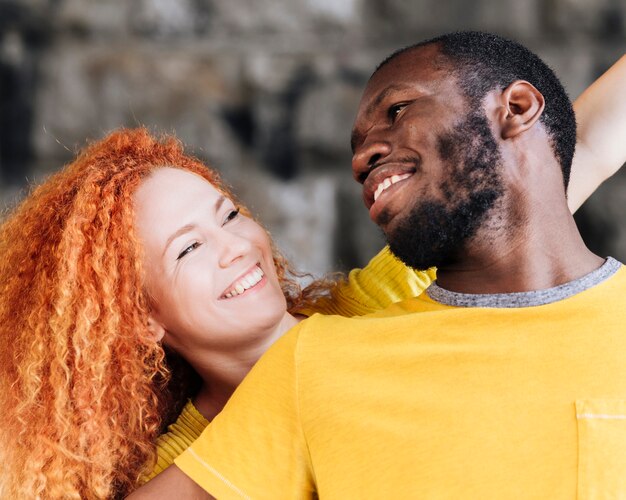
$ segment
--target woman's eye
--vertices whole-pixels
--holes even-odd
[[[391,122],[394,122],[397,116],[402,109],[408,105],[408,103],[399,103],[391,106],[388,111],[388,117],[390,118]]]
[[[225,224],[231,221],[236,218],[239,214],[240,210],[238,209],[234,209],[229,212],[224,221],[224,225]]]
[[[185,256],[190,253],[201,245],[201,243],[197,242],[195,242],[188,246],[178,255],[177,260],[179,260]]]

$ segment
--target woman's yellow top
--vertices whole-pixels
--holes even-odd
[[[308,316],[314,313],[331,314],[347,317],[362,315],[386,308],[390,304],[418,295],[435,279],[435,270],[431,269],[425,272],[417,272],[407,267],[390,252],[389,248],[385,247],[362,269],[354,269],[348,274],[348,279],[338,284],[331,292],[331,296],[318,302],[313,309],[302,310],[297,312]],[[146,481],[154,477],[174,462],[175,458],[179,455],[195,441],[209,423],[189,400],[177,420],[168,427],[168,432],[160,436],[157,441],[157,462],[151,473],[145,479]]]

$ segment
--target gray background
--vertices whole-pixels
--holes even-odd
[[[27,181],[39,180],[68,161],[87,138],[98,138],[115,127],[145,125],[155,130],[175,131],[193,153],[213,164],[268,227],[281,248],[300,268],[317,274],[364,264],[383,242],[363,207],[358,186],[350,178],[349,133],[360,94],[375,64],[394,49],[443,32],[461,29],[489,30],[517,39],[537,52],[557,71],[573,99],[624,52],[626,45],[626,0],[239,0],[0,0],[0,202],[6,207],[19,198]],[[626,222],[623,215],[626,198],[626,170],[606,184],[576,216],[588,244],[598,252],[626,260]]]

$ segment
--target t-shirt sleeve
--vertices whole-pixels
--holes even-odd
[[[435,268],[424,271],[416,271],[408,267],[393,255],[387,245],[362,269],[353,269],[349,274],[347,279],[338,283],[331,292],[331,296],[321,300],[308,310],[298,311],[309,316],[314,313],[333,314],[348,317],[367,314],[384,309],[393,303],[419,295],[427,288],[435,277]]]
[[[288,498],[292,499],[311,498],[314,490],[308,450],[300,423],[297,391],[298,387],[296,360],[298,336],[301,326],[297,326],[280,339],[257,363],[236,391],[223,410],[189,448],[175,460],[175,464],[211,495],[219,499],[242,498]]]
[[[202,432],[209,423],[195,407],[191,401],[188,401],[176,421],[168,427],[168,431],[157,438],[156,446],[157,460],[151,472],[139,480],[142,484],[155,477],[168,467],[174,463],[174,459],[182,453],[200,436]]]

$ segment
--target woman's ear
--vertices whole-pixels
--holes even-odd
[[[500,121],[501,135],[502,139],[507,139],[512,138],[524,132],[532,127],[542,114],[545,106],[545,101],[543,96],[533,85],[526,81],[521,80],[517,80],[504,89],[501,95],[502,103],[504,107],[504,112],[500,116]]]
[[[150,314],[148,321],[148,325],[147,325],[149,333],[152,338],[156,343],[162,341],[166,331],[164,327]]]

